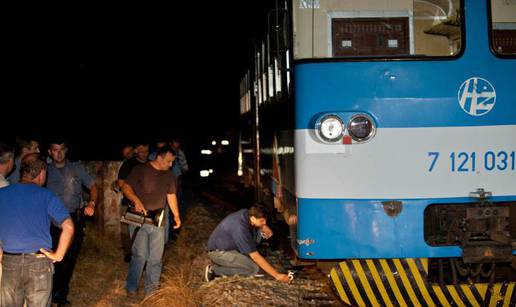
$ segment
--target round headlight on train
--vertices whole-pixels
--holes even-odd
[[[350,118],[347,129],[349,134],[355,142],[361,142],[365,141],[369,139],[375,135],[376,129],[374,122],[370,116],[363,114],[357,114]]]
[[[318,121],[316,126],[317,128],[318,134],[320,138],[327,142],[335,142],[340,141],[344,133],[345,127],[342,121],[338,116],[334,115],[328,115],[323,117]]]

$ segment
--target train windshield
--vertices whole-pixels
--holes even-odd
[[[504,56],[509,56],[516,57],[516,0],[491,0],[491,46],[495,53]]]
[[[348,57],[399,57],[410,56],[431,57],[454,56],[459,54],[461,50],[462,27],[461,22],[462,9],[460,0],[383,0],[379,1],[349,0],[294,0],[294,55],[296,59]]]

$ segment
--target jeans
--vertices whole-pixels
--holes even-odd
[[[158,227],[144,223],[137,234],[132,247],[132,256],[126,281],[126,289],[129,291],[137,291],[139,282],[144,268],[145,266],[145,293],[147,294],[157,289],[159,286],[160,277],[162,268],[162,258],[164,249],[165,227]],[[129,228],[131,236],[137,227],[130,224]]]
[[[213,272],[218,276],[238,275],[251,276],[257,274],[259,270],[259,268],[252,259],[245,255],[235,250],[229,251],[222,251],[216,250],[208,252],[208,256],[212,261],[214,263],[212,267]]]
[[[0,289],[0,306],[5,307],[18,307],[24,305],[24,300],[29,307],[51,306],[52,275],[54,271],[52,261],[43,255],[35,254],[11,255],[4,254],[2,264],[3,269],[2,286]]]

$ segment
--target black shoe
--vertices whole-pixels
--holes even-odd
[[[53,306],[55,303],[55,306],[60,307],[67,307],[72,306],[71,302],[66,299],[62,300],[55,301],[53,302]]]
[[[131,254],[126,254],[124,257],[124,262],[129,263],[131,260],[131,256],[132,258]]]
[[[210,282],[211,280],[215,279],[215,274],[212,269],[212,265],[210,264],[211,265],[207,265],[205,269],[205,280],[206,282]]]

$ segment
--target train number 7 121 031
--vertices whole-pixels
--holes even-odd
[[[451,153],[442,155],[441,152],[428,152],[427,155],[429,159],[428,172],[432,172],[443,163],[447,164],[447,168],[452,172],[470,172],[485,171],[489,172],[494,171],[514,171],[515,169],[516,151],[506,151],[502,150],[498,151],[493,151],[489,150],[485,152],[468,152],[464,151]]]

